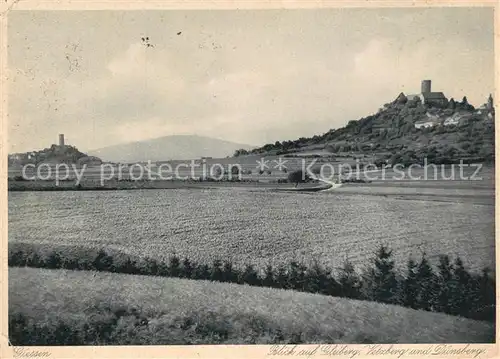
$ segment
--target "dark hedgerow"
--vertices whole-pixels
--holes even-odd
[[[237,270],[233,266],[231,262],[225,262],[223,267],[222,274],[222,281],[225,282],[230,282],[234,283],[237,282],[237,281],[239,274]]]
[[[221,260],[217,259],[215,259],[212,264],[210,279],[210,280],[219,282],[223,281],[222,267],[223,265]]]
[[[315,261],[310,267],[296,261],[274,267],[268,264],[262,272],[258,270],[251,264],[239,269],[229,261],[214,260],[211,265],[197,263],[187,258],[182,259],[175,255],[171,256],[167,262],[159,261],[149,258],[138,259],[125,255],[111,254],[103,250],[93,251],[86,249],[85,256],[74,251],[54,250],[48,252],[34,245],[9,245],[8,263],[12,268],[25,266],[39,268],[101,271],[140,275],[148,275],[244,284],[254,286],[288,289],[331,296],[373,301],[391,304],[396,304],[416,309],[439,312],[487,321],[495,322],[495,281],[487,267],[479,274],[468,271],[459,257],[453,261],[447,256],[439,256],[439,261],[436,269],[432,266],[425,252],[418,262],[411,258],[407,262],[406,270],[397,270],[391,249],[385,246],[379,248],[369,266],[360,274],[348,259],[335,273]],[[12,324],[17,325],[16,319]]]

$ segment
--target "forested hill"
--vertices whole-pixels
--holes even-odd
[[[331,130],[321,135],[289,141],[277,142],[254,149],[250,153],[283,155],[303,152],[326,151],[332,153],[373,153],[384,159],[394,158],[392,162],[422,162],[425,156],[429,162],[440,163],[453,163],[461,159],[473,161],[494,161],[494,109],[484,105],[477,109],[470,105],[465,96],[460,103],[451,99],[445,107],[424,104],[419,101],[409,101],[403,96],[385,105],[375,114],[360,119],[351,121],[344,127]],[[246,151],[236,151],[235,156],[245,154]]]

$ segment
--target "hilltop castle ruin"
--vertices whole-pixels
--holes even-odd
[[[399,95],[396,100],[403,102],[409,101],[410,102],[422,102],[420,103],[440,107],[446,107],[448,104],[448,100],[443,92],[433,92],[431,80],[423,80],[421,84],[421,91],[419,94],[415,94],[405,95],[402,91]]]

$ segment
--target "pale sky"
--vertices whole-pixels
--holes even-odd
[[[254,145],[320,134],[373,113],[385,103],[392,101],[400,92],[419,93],[421,79],[432,79],[433,91],[443,91],[447,97],[459,99],[466,95],[471,103],[479,107],[494,90],[493,13],[491,8],[435,8],[431,9],[357,9],[217,11],[78,11],[11,11],[8,20],[10,85],[9,90],[9,152],[22,152],[47,147],[56,142],[58,133],[65,133],[67,142],[85,151],[115,144],[177,134],[194,134]],[[140,39],[147,36],[152,46],[145,46]]]

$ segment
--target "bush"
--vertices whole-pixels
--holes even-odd
[[[241,172],[241,168],[239,166],[235,165],[231,167],[231,175],[234,176],[239,176]]]
[[[112,271],[113,265],[113,258],[107,254],[104,250],[100,250],[97,255],[93,262],[93,268],[98,271]]]
[[[297,170],[290,173],[289,174],[287,178],[290,183],[295,183],[296,186],[300,183],[306,182],[308,178],[307,174],[305,173],[301,170]]]
[[[181,273],[180,263],[180,259],[175,255],[171,256],[169,261],[168,268],[168,275],[174,277],[179,277]]]
[[[237,157],[241,155],[247,155],[250,153],[247,150],[243,149],[239,149],[235,151],[233,155],[235,157]]]
[[[231,262],[225,262],[223,266],[223,267],[221,275],[221,281],[224,282],[229,282],[233,283],[237,282],[239,276],[239,272],[234,268]]]
[[[416,283],[418,283],[418,287],[416,299],[416,308],[419,309],[430,310],[434,307],[435,299],[435,295],[437,292],[437,279],[435,274],[424,252],[420,262],[417,267],[416,278]]]
[[[49,256],[47,261],[46,264],[47,268],[52,269],[56,269],[61,268],[62,262],[60,255],[56,252],[52,252]]]
[[[273,267],[271,265],[267,265],[264,272],[264,276],[262,280],[262,285],[265,287],[275,287],[278,285],[277,284]]]
[[[224,170],[222,168],[218,167],[212,167],[210,173],[212,179],[217,180],[221,178],[224,174]]]
[[[220,259],[215,259],[212,264],[210,278],[210,280],[215,281],[223,281],[222,261],[218,260]]]
[[[181,276],[183,278],[192,278],[195,270],[196,268],[191,261],[187,258],[185,258],[182,263]]]
[[[319,176],[321,173],[321,166],[314,166],[311,170],[311,171],[314,175]]]
[[[330,144],[325,147],[325,151],[329,152],[330,153],[334,153],[338,152],[338,146],[335,146],[331,144]]]
[[[409,307],[415,309],[417,308],[417,297],[419,289],[419,286],[417,278],[417,265],[414,260],[410,258],[407,264],[407,269],[406,278],[403,279],[402,283],[402,287],[400,297],[400,301],[403,306]]]
[[[36,321],[19,312],[9,313],[9,340],[11,345],[18,346],[42,345],[46,346],[77,345],[175,345],[202,344],[233,344],[237,338],[239,343],[253,344],[257,343],[266,344],[279,344],[301,343],[305,341],[302,333],[290,328],[273,325],[265,318],[257,314],[239,314],[236,318],[223,313],[219,314],[209,311],[202,314],[194,312],[181,313],[177,316],[166,319],[162,318],[162,325],[151,327],[145,313],[135,308],[111,308],[106,306],[96,308],[90,306],[89,311],[93,315],[82,321],[71,321],[67,319],[50,319],[44,322]],[[246,325],[231,325],[234,319]],[[152,317],[156,319],[157,312]]]
[[[374,160],[374,165],[378,168],[382,168],[386,166],[387,162],[385,159],[379,159],[381,158]]]
[[[339,296],[344,297],[350,298],[357,299],[361,298],[361,292],[360,290],[362,286],[361,280],[356,272],[354,267],[350,261],[346,260],[343,266],[340,271],[338,278],[340,292]]]
[[[238,283],[242,284],[246,284],[254,286],[260,286],[261,282],[261,281],[257,272],[254,267],[255,266],[249,265],[247,265],[244,271],[240,273],[239,277],[238,278]]]

